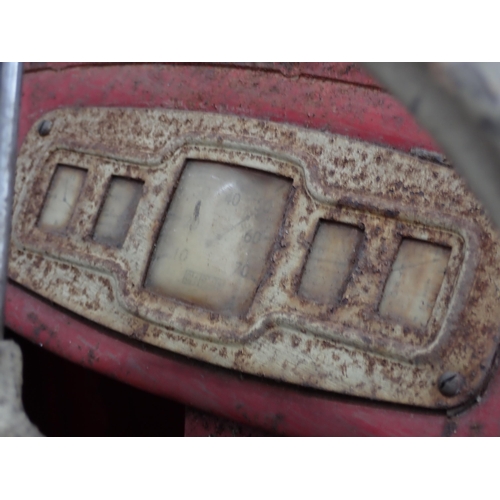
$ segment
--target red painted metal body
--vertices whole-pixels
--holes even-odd
[[[87,106],[111,106],[159,108],[220,112],[290,123],[353,137],[406,151],[415,148],[437,150],[434,142],[399,104],[356,66],[344,64],[170,65],[95,65],[72,63],[27,65],[23,89],[19,145],[35,121],[48,111],[62,107]],[[276,383],[207,365],[136,343],[56,307],[11,283],[7,288],[6,325],[28,339],[69,360],[139,388],[270,433],[294,435],[500,435],[500,376],[496,371],[481,401],[453,418],[442,412],[425,411],[328,394]]]
[[[233,421],[211,415],[197,410],[187,409],[185,415],[184,437],[266,437],[271,435],[259,429],[237,423]]]

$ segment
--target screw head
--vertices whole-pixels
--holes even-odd
[[[444,372],[440,377],[438,381],[438,387],[440,391],[444,396],[449,397],[455,396],[460,393],[463,387],[465,381],[462,375],[456,372]]]
[[[43,120],[40,124],[38,130],[40,136],[47,136],[50,132],[52,128],[53,124],[53,122],[49,120]]]

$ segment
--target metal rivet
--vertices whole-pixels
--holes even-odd
[[[460,393],[464,384],[464,380],[463,376],[456,372],[446,372],[441,375],[438,381],[438,387],[440,391],[444,396],[451,397],[456,395]]]
[[[47,136],[50,132],[52,128],[53,124],[53,122],[49,120],[43,120],[40,125],[38,129],[40,136]]]

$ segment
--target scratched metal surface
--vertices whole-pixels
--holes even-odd
[[[44,117],[55,124],[47,137],[39,137],[36,123],[25,139],[18,160],[9,276],[15,281],[66,308],[124,334],[159,347],[225,367],[306,386],[375,399],[434,408],[452,407],[473,399],[484,383],[496,349],[500,312],[497,307],[500,274],[499,241],[482,208],[452,169],[349,138],[258,120],[196,112],[91,108],[53,111]],[[236,316],[156,293],[145,285],[150,259],[186,160],[210,161],[252,168],[291,179],[292,185],[282,220],[249,308]],[[430,318],[424,328],[380,314],[378,309],[401,242],[410,238],[450,248],[448,264]],[[310,300],[299,293],[302,276],[320,219],[355,226],[364,232],[352,269],[337,302],[321,303]],[[119,248],[101,244],[92,237],[112,176],[126,177],[144,182],[142,196],[124,243]],[[64,232],[45,230],[37,223],[57,165],[70,165],[88,170],[83,187]],[[446,399],[437,388],[441,373],[455,371],[465,377],[461,393]]]

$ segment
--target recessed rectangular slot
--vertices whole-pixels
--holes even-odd
[[[292,183],[289,179],[253,169],[203,161],[188,161],[185,167],[167,213],[148,271],[145,286],[153,291],[210,309],[217,312],[240,315],[247,311],[265,270],[268,258],[281,224]]]
[[[43,229],[58,232],[64,230],[68,225],[75,208],[80,193],[83,186],[86,174],[86,170],[81,168],[63,165],[57,165],[56,170],[52,178],[50,185],[38,222],[38,226]]]
[[[121,247],[125,239],[135,214],[140,199],[142,195],[143,185],[143,181],[123,177],[113,176],[94,230],[93,239],[98,242],[110,246]]]
[[[321,221],[313,241],[311,251],[305,267],[298,293],[306,299],[320,303],[332,304],[340,300],[342,291],[354,265],[357,249],[363,236],[363,232],[359,228],[344,224]]]
[[[451,252],[450,248],[427,242],[407,238],[402,241],[385,287],[379,310],[381,315],[404,323],[417,328],[424,328],[429,320],[442,284]]]

